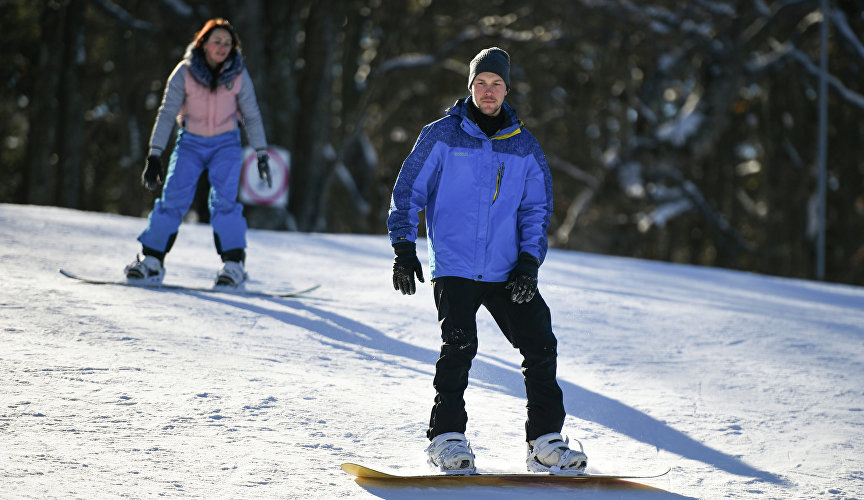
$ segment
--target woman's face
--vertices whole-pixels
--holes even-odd
[[[224,62],[231,50],[233,45],[233,41],[230,32],[222,28],[214,28],[210,34],[208,40],[202,45],[206,63],[211,67],[215,67]]]

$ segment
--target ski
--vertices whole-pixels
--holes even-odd
[[[659,473],[646,475],[619,475],[586,473],[580,474],[510,473],[484,472],[463,475],[433,474],[406,475],[390,472],[385,472],[354,463],[342,463],[341,467],[343,471],[359,480],[388,483],[394,485],[412,486],[427,485],[432,483],[450,486],[502,486],[523,484],[527,485],[552,484],[594,488],[656,490],[654,487],[631,481],[631,480],[656,478],[667,474],[671,469],[667,469]]]
[[[124,286],[153,289],[191,291],[207,293],[216,293],[247,296],[253,296],[277,298],[284,298],[295,297],[309,293],[319,288],[321,284],[316,284],[305,288],[280,292],[273,292],[262,290],[243,288],[234,288],[226,286],[215,286],[209,287],[195,286],[191,286],[176,284],[159,284],[137,283],[120,280],[102,279],[95,279],[82,276],[61,268],[59,272],[64,276],[83,283],[98,285],[105,285]]]

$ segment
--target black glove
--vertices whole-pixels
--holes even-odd
[[[156,155],[149,155],[146,160],[145,168],[142,174],[142,185],[150,191],[155,191],[164,183],[164,175],[162,167],[161,157]]]
[[[511,290],[511,300],[520,304],[530,302],[533,298],[537,290],[537,280],[539,265],[539,260],[526,252],[521,252],[516,266],[510,274],[507,284],[505,288]]]
[[[415,243],[411,242],[400,242],[393,245],[394,250],[396,254],[393,267],[393,281],[394,289],[401,291],[403,295],[413,295],[416,291],[416,285],[414,279],[415,272],[420,282],[424,282],[422,267],[416,255],[416,250]]]
[[[269,157],[266,153],[262,153],[258,155],[258,165],[259,177],[267,182],[268,189],[272,187],[272,179],[268,159],[269,161]]]

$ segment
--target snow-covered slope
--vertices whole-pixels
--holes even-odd
[[[146,220],[45,207],[0,204],[0,498],[189,497],[222,498],[432,498],[454,493],[445,489],[385,489],[359,484],[338,469],[341,462],[352,461],[409,471],[425,469],[425,428],[433,395],[430,381],[440,339],[429,285],[408,298],[394,291],[390,282],[391,251],[386,237],[250,231],[247,268],[255,286],[278,289],[321,283],[322,288],[305,298],[275,299],[80,284],[57,274],[59,266],[98,277],[117,277],[139,249],[135,239]],[[583,442],[592,471],[643,472],[672,467],[669,475],[645,482],[668,492],[660,494],[586,490],[587,498],[817,498],[864,498],[864,289],[860,288],[553,250],[541,270],[541,292],[551,306],[560,351],[559,374],[568,413],[564,433]],[[524,397],[518,356],[483,310],[478,317],[481,344],[468,393],[469,435],[481,470],[523,470]],[[167,282],[209,285],[219,264],[208,225],[185,224],[167,263]],[[490,487],[458,491],[473,498],[498,498],[503,493]],[[507,489],[507,498],[529,497],[537,490]],[[549,497],[572,495],[572,490],[548,489]]]

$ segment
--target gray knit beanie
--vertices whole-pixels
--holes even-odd
[[[488,72],[494,73],[500,76],[504,81],[509,91],[510,85],[510,58],[507,52],[500,48],[496,47],[492,47],[481,50],[472,60],[469,67],[468,88],[470,88],[474,80],[479,73]]]

